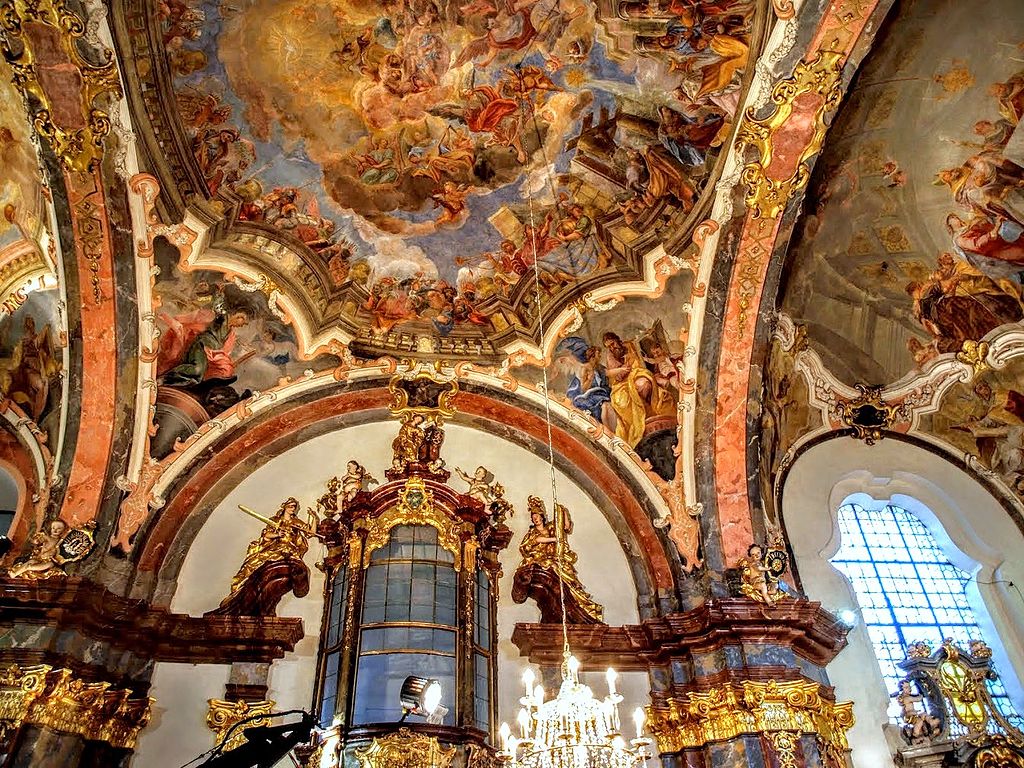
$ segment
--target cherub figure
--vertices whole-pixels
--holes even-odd
[[[486,507],[499,496],[498,490],[500,486],[494,482],[494,474],[483,466],[478,466],[471,477],[459,467],[454,468],[457,475],[469,484],[469,488],[466,492],[467,495],[481,502]]]
[[[752,543],[748,549],[747,556],[740,561],[742,583],[740,587],[742,594],[754,600],[769,605],[773,605],[785,596],[778,586],[778,581],[765,562],[762,546]]]
[[[379,482],[371,475],[367,471],[363,466],[354,460],[350,460],[347,464],[346,473],[342,478],[341,482],[342,488],[342,498],[345,503],[351,502],[359,492],[366,490],[372,484],[376,484]]]
[[[12,578],[41,579],[57,575],[65,575],[59,563],[59,546],[69,530],[68,524],[61,519],[55,519],[49,523],[48,532],[40,531],[33,535],[31,540],[33,547],[32,552],[26,560],[9,568],[8,575]]]
[[[941,730],[941,721],[923,707],[919,709],[918,704],[925,699],[921,694],[913,694],[910,680],[902,680],[899,684],[899,691],[894,695],[901,708],[902,718],[906,724],[902,730],[904,736],[911,745],[926,743]]]

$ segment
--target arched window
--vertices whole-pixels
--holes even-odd
[[[6,535],[9,531],[17,511],[20,495],[17,484],[11,474],[4,469],[0,468],[0,535]]]
[[[965,648],[970,640],[984,639],[965,590],[972,576],[953,565],[942,551],[926,526],[911,512],[890,503],[876,509],[867,508],[855,503],[845,503],[839,508],[838,519],[842,545],[830,562],[851,581],[888,691],[893,692],[904,675],[898,666],[910,642],[925,641],[935,649],[948,637]],[[1008,699],[1001,683],[997,683],[992,695],[1001,709],[1008,712]]]

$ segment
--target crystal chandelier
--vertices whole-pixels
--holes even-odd
[[[596,699],[590,687],[579,681],[579,662],[566,647],[562,669],[562,681],[555,699],[545,700],[542,685],[533,686],[535,676],[529,667],[522,674],[526,693],[520,700],[522,707],[518,715],[519,737],[514,735],[506,722],[500,728],[502,748],[497,755],[507,768],[634,768],[646,764],[650,739],[643,736],[645,718],[643,708],[637,708],[634,713],[635,738],[627,742],[620,732],[619,705],[622,700],[615,687],[616,673],[612,668],[607,671],[609,694],[602,700]]]
[[[606,674],[609,692],[603,700],[598,700],[591,689],[579,680],[580,662],[570,653],[564,586],[559,568],[558,579],[563,645],[562,682],[554,699],[546,700],[542,685],[534,687],[535,677],[531,668],[524,669],[525,695],[520,698],[521,708],[518,717],[519,735],[515,736],[507,722],[500,726],[501,748],[497,755],[505,768],[636,768],[646,765],[651,739],[643,735],[645,717],[643,709],[638,707],[633,715],[636,737],[627,742],[621,733],[619,706],[623,699],[615,689],[616,672],[609,667]],[[553,510],[558,508],[547,365],[542,368],[544,406],[547,431],[547,445]],[[541,340],[545,335],[541,298],[539,268],[536,259],[533,264],[535,297]],[[556,556],[560,559],[565,551],[562,526],[555,525]],[[536,253],[536,226],[532,194],[528,194],[531,231]]]

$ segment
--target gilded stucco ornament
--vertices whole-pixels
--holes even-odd
[[[444,748],[436,738],[411,731],[407,728],[401,728],[397,732],[384,737],[375,738],[368,748],[355,753],[361,768],[421,768],[426,765],[435,768],[450,768],[457,750],[453,747]]]
[[[987,360],[990,350],[990,346],[988,342],[967,340],[963,342],[961,351],[956,353],[956,360],[971,368],[971,375],[974,379],[981,374],[992,369]]]
[[[213,731],[216,745],[220,745],[227,738],[223,750],[228,751],[245,743],[244,729],[248,727],[264,726],[269,723],[266,717],[256,717],[260,715],[271,715],[275,702],[270,700],[250,702],[242,701],[230,701],[218,699],[209,699],[206,725]],[[236,728],[228,737],[228,731],[238,723],[249,718],[253,718],[243,727]]]
[[[692,692],[680,697],[673,697],[647,708],[648,728],[655,737],[660,753],[675,753],[685,749],[700,748],[709,743],[730,740],[742,735],[771,734],[782,732],[817,735],[826,768],[842,768],[843,763],[834,761],[848,749],[847,732],[854,722],[852,702],[837,703],[823,696],[821,685],[810,681],[801,680],[781,683],[745,681],[741,683],[727,683],[708,691]],[[779,742],[781,747],[786,742],[783,737]]]
[[[102,95],[107,94],[118,100],[121,95],[116,63],[110,50],[97,54],[103,63],[93,64],[81,52],[80,41],[86,34],[86,25],[63,0],[1,0],[0,5],[0,21],[4,34],[0,41],[0,49],[12,68],[14,82],[25,94],[35,98],[31,119],[38,134],[50,143],[55,153],[70,171],[84,172],[92,170],[103,156],[102,144],[111,127],[108,113],[96,105]],[[69,110],[67,104],[56,104],[46,91],[59,86],[63,95],[78,92],[78,110]]]
[[[837,107],[841,98],[841,74],[843,55],[833,51],[820,51],[812,61],[798,63],[792,76],[778,83],[772,91],[771,101],[777,106],[772,114],[763,118],[756,118],[753,110],[748,110],[737,134],[737,143],[740,147],[751,146],[757,150],[758,158],[744,165],[740,180],[749,188],[744,199],[755,218],[777,219],[790,198],[807,184],[810,174],[809,160],[820,148],[827,130],[826,115]],[[788,156],[794,146],[802,147],[796,159]],[[790,168],[795,168],[785,176],[779,175]]]
[[[843,423],[854,431],[856,437],[870,446],[882,438],[885,430],[890,430],[894,424],[902,420],[904,407],[884,400],[882,387],[857,384],[860,395],[854,399],[840,401],[837,408],[838,414]]]
[[[5,723],[8,729],[27,725],[80,736],[85,740],[105,742],[116,748],[134,749],[138,734],[148,724],[153,698],[135,697],[130,689],[114,689],[109,682],[84,682],[68,669],[55,669],[47,664],[24,667],[12,665],[0,673],[0,723]]]
[[[359,519],[356,523],[356,527],[363,527],[367,530],[363,553],[362,563],[364,568],[368,567],[372,553],[389,542],[393,528],[401,525],[408,526],[428,525],[438,530],[438,544],[453,554],[455,571],[462,568],[462,534],[463,525],[452,519],[434,504],[432,492],[426,488],[423,478],[413,477],[408,479],[399,494],[398,504],[372,520]]]

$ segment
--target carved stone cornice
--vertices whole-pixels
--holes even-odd
[[[769,608],[744,598],[710,600],[694,610],[645,620],[642,624],[614,627],[573,625],[569,627],[569,641],[575,655],[585,668],[602,669],[611,666],[621,670],[646,670],[690,654],[712,652],[731,645],[761,644],[788,647],[797,655],[816,665],[825,666],[845,647],[847,628],[814,601],[790,600]],[[562,634],[558,624],[520,624],[513,630],[512,641],[533,664],[557,667],[562,658]]]
[[[47,626],[59,633],[71,631],[150,660],[194,663],[267,662],[283,657],[303,636],[302,620],[297,618],[217,616],[194,617],[175,613],[139,600],[131,600],[110,592],[100,585],[80,578],[28,581],[0,579],[0,626],[20,624]],[[35,650],[37,657],[56,658],[53,652]],[[10,657],[12,653],[0,653],[0,659]]]
[[[78,735],[87,740],[105,742],[116,748],[133,749],[138,735],[149,721],[152,698],[135,696],[130,689],[114,689],[109,682],[84,682],[68,669],[56,669],[47,665],[37,665],[23,668],[12,664],[0,673],[0,720],[18,726],[27,725]]]

